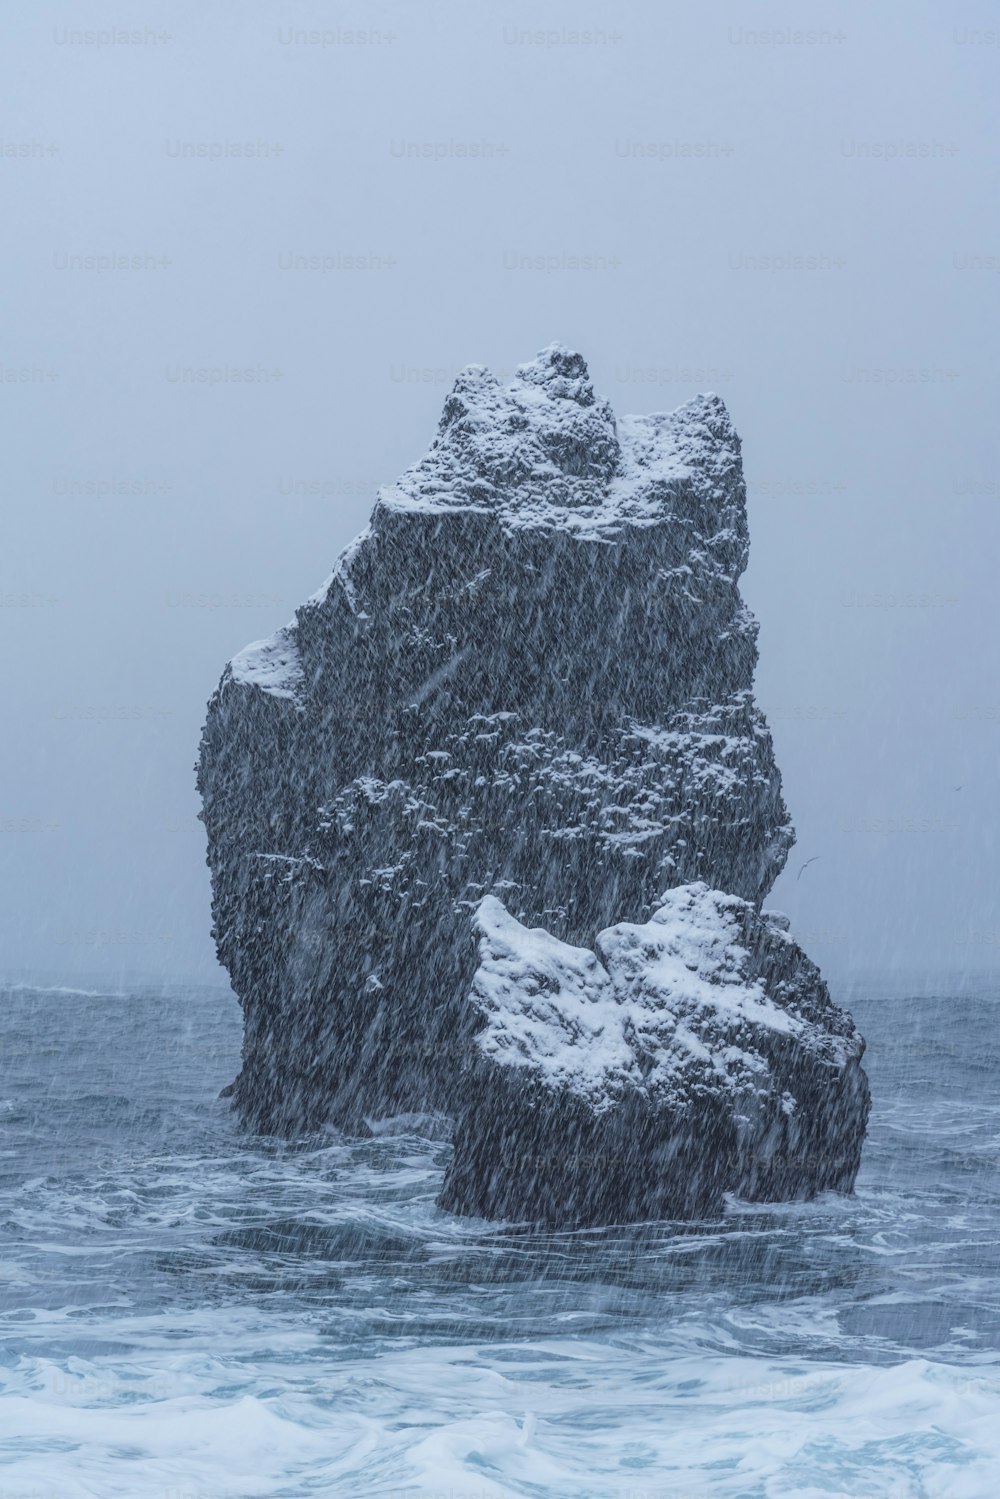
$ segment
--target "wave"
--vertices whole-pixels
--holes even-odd
[[[1000,1458],[1000,1381],[996,1367],[971,1372],[920,1359],[888,1367],[693,1355],[666,1359],[655,1338],[622,1349],[588,1339],[555,1337],[498,1350],[457,1342],[331,1365],[317,1332],[288,1325],[271,1328],[275,1353],[262,1359],[245,1319],[223,1331],[227,1355],[218,1353],[221,1326],[208,1319],[190,1329],[196,1350],[168,1357],[29,1359],[2,1380],[0,1423],[20,1438],[4,1464],[7,1491],[30,1493],[43,1461],[49,1490],[74,1497],[99,1492],[107,1499],[189,1494],[287,1499],[317,1494],[419,1495],[466,1499],[544,1495],[546,1499],[826,1499],[832,1494],[869,1499],[979,1499],[993,1491]]]

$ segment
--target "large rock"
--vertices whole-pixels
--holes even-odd
[[[825,1189],[850,1190],[857,1173],[869,1104],[867,1082],[859,1062],[865,1046],[849,1016],[834,1005],[818,970],[776,921],[758,915],[751,903],[695,883],[670,891],[647,923],[621,923],[598,934],[594,952],[565,944],[543,929],[527,930],[494,896],[483,899],[477,916],[480,961],[469,995],[480,1025],[472,1051],[467,1105],[459,1122],[441,1203],[452,1211],[562,1225],[717,1213],[725,1190],[754,1201],[808,1198]]]
[[[328,1121],[353,1129],[372,1116],[434,1108],[458,1113],[468,1100],[473,1039],[482,1019],[468,997],[477,962],[471,921],[484,896],[495,895],[519,922],[543,926],[558,942],[590,947],[606,926],[649,919],[666,889],[701,880],[759,907],[784,863],[793,838],[766,725],[752,698],[756,626],[737,590],[748,547],[739,440],[720,399],[702,395],[671,414],[616,419],[594,394],[582,358],[554,345],[503,387],[480,366],[458,377],[429,454],[378,497],[369,527],[342,555],[331,578],[274,637],[249,647],[230,663],[209,706],[197,775],[208,839],[216,946],[245,1011],[244,1055],[233,1095],[247,1122],[267,1131],[294,1132]]]

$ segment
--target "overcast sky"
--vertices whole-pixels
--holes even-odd
[[[504,374],[554,338],[580,350],[618,412],[669,410],[703,389],[722,394],[744,442],[752,548],[743,593],[761,621],[758,698],[769,717],[799,842],[768,904],[788,911],[802,943],[835,976],[865,968],[990,969],[1000,965],[996,875],[1000,709],[997,613],[1000,18],[987,4],[674,5],[661,3],[476,5],[436,0],[348,5],[173,2],[160,7],[38,4],[5,11],[0,52],[0,179],[3,191],[3,671],[6,678],[0,837],[5,949],[0,975],[82,976],[128,971],[223,980],[210,939],[209,884],[193,774],[205,704],[229,656],[287,621],[366,520],[377,488],[426,451],[455,370],[476,361]]]

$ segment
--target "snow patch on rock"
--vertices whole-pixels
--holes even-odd
[[[303,671],[292,624],[284,628],[271,637],[249,644],[230,661],[232,680],[243,685],[254,687],[273,696],[298,702],[303,684]]]

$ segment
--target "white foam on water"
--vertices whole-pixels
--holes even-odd
[[[1000,1471],[1000,1370],[974,1372],[919,1359],[887,1367],[732,1357],[665,1357],[657,1346],[616,1349],[592,1340],[554,1339],[493,1349],[476,1344],[414,1349],[365,1360],[327,1362],[293,1335],[265,1361],[180,1352],[139,1360],[36,1362],[5,1378],[0,1403],[0,1492],[66,1499],[242,1499],[341,1494],[446,1496],[450,1499],[544,1495],[556,1499],[772,1499],[987,1499]]]

